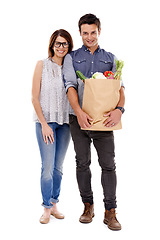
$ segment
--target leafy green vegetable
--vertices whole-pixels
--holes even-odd
[[[92,78],[97,79],[106,79],[106,77],[102,74],[104,73],[98,72],[94,73],[92,76]]]
[[[117,70],[115,74],[114,75],[115,79],[117,79],[121,80],[122,70],[122,69],[124,65],[124,61],[120,60],[116,60],[115,58],[116,66],[116,68]]]

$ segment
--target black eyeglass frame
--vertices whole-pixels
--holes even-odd
[[[68,48],[70,43],[68,42],[55,42],[54,45],[57,49],[58,48],[62,45],[63,48]],[[58,45],[59,46],[56,45],[57,43]]]

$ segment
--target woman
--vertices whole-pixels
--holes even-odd
[[[35,111],[36,133],[42,161],[41,178],[41,189],[43,201],[44,212],[40,219],[40,223],[48,223],[51,215],[61,219],[65,217],[58,211],[56,205],[59,196],[62,177],[62,168],[63,162],[68,146],[70,138],[69,119],[69,103],[66,94],[62,77],[62,65],[64,56],[71,51],[73,47],[73,43],[71,35],[67,31],[60,29],[53,33],[50,39],[48,51],[48,58],[37,62],[33,78],[32,93],[32,101]]]

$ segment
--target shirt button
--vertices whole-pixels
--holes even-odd
[[[93,74],[93,72],[90,73]]]
[[[93,60],[92,63],[93,65]]]

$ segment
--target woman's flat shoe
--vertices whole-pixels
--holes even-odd
[[[47,218],[42,215],[39,221],[40,221],[41,224],[47,224],[49,222],[50,218]]]
[[[62,213],[51,211],[51,216],[52,214],[55,218],[60,219],[64,219],[64,215]]]

